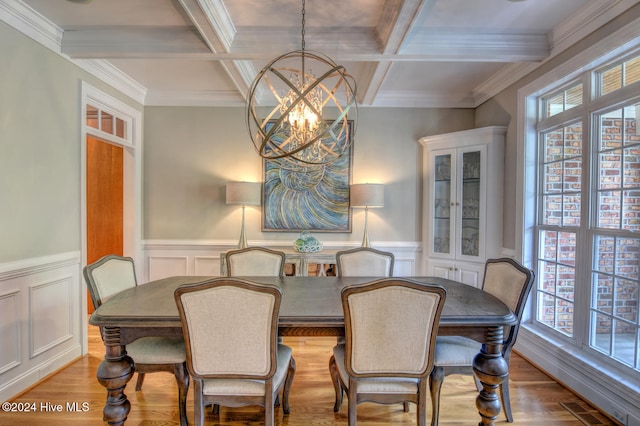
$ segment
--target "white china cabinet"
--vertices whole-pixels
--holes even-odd
[[[425,259],[424,267],[428,275],[443,277],[463,282],[470,285],[479,286],[483,277],[484,263],[487,258],[500,256],[502,248],[503,171],[504,147],[506,127],[494,126],[420,138],[419,142],[423,147],[423,235]]]

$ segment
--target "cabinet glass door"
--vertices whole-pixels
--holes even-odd
[[[451,218],[451,197],[452,173],[451,164],[452,158],[451,154],[435,155],[434,162],[435,177],[434,181],[433,210],[432,214],[434,219],[433,224],[434,228],[433,251],[435,253],[450,254]]]
[[[462,191],[460,204],[462,217],[461,218],[460,253],[467,256],[479,256],[480,239],[480,192],[481,168],[481,151],[473,151],[462,153]]]

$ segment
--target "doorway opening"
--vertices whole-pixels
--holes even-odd
[[[141,257],[141,175],[142,115],[140,111],[83,82],[81,101],[81,170],[82,182],[81,186],[82,210],[81,214],[82,266],[93,262],[104,255],[112,253],[132,257],[138,264]],[[86,315],[93,307],[88,293],[83,299],[82,312]],[[86,349],[86,323],[85,325],[83,345]]]

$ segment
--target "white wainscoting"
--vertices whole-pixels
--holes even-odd
[[[80,278],[80,252],[72,252],[56,255],[0,264],[0,340],[2,347],[0,354],[0,400],[5,401],[18,394],[38,381],[82,355],[82,321],[86,319],[86,315],[81,315],[82,299],[85,294]]]
[[[220,276],[220,257],[222,253],[236,248],[237,241],[219,240],[148,240],[143,242],[143,267],[138,272],[141,276],[142,282],[153,280],[175,275],[214,276]],[[422,244],[415,242],[375,242],[371,245],[377,249],[391,252],[395,255],[394,276],[419,276],[425,274],[421,269]],[[266,247],[277,250],[291,250],[292,242],[268,240],[262,241],[250,241],[248,245]],[[338,250],[359,247],[361,243],[323,241],[324,250]]]

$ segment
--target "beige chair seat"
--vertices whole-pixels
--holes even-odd
[[[203,382],[203,394],[208,395],[223,395],[246,396],[263,396],[265,393],[265,381],[260,380],[226,379],[205,379]],[[273,391],[281,387],[287,376],[288,369],[292,354],[292,349],[285,345],[279,344],[277,350],[277,368],[273,378]]]
[[[481,347],[481,343],[471,339],[460,336],[440,336],[436,338],[435,361],[435,365],[442,366],[468,366],[472,365],[473,359],[479,352]]]
[[[186,362],[186,357],[185,346],[183,338],[155,337],[144,337],[134,341],[126,346],[127,353],[134,359],[136,363],[145,364],[176,364]]]
[[[390,393],[399,394],[404,394],[417,393],[419,379],[415,378],[372,377],[374,378],[362,378],[357,381],[357,393],[377,393],[386,394]],[[349,376],[345,367],[344,359],[346,348],[344,344],[335,346],[333,352],[335,359],[338,372],[342,381],[348,384]]]

